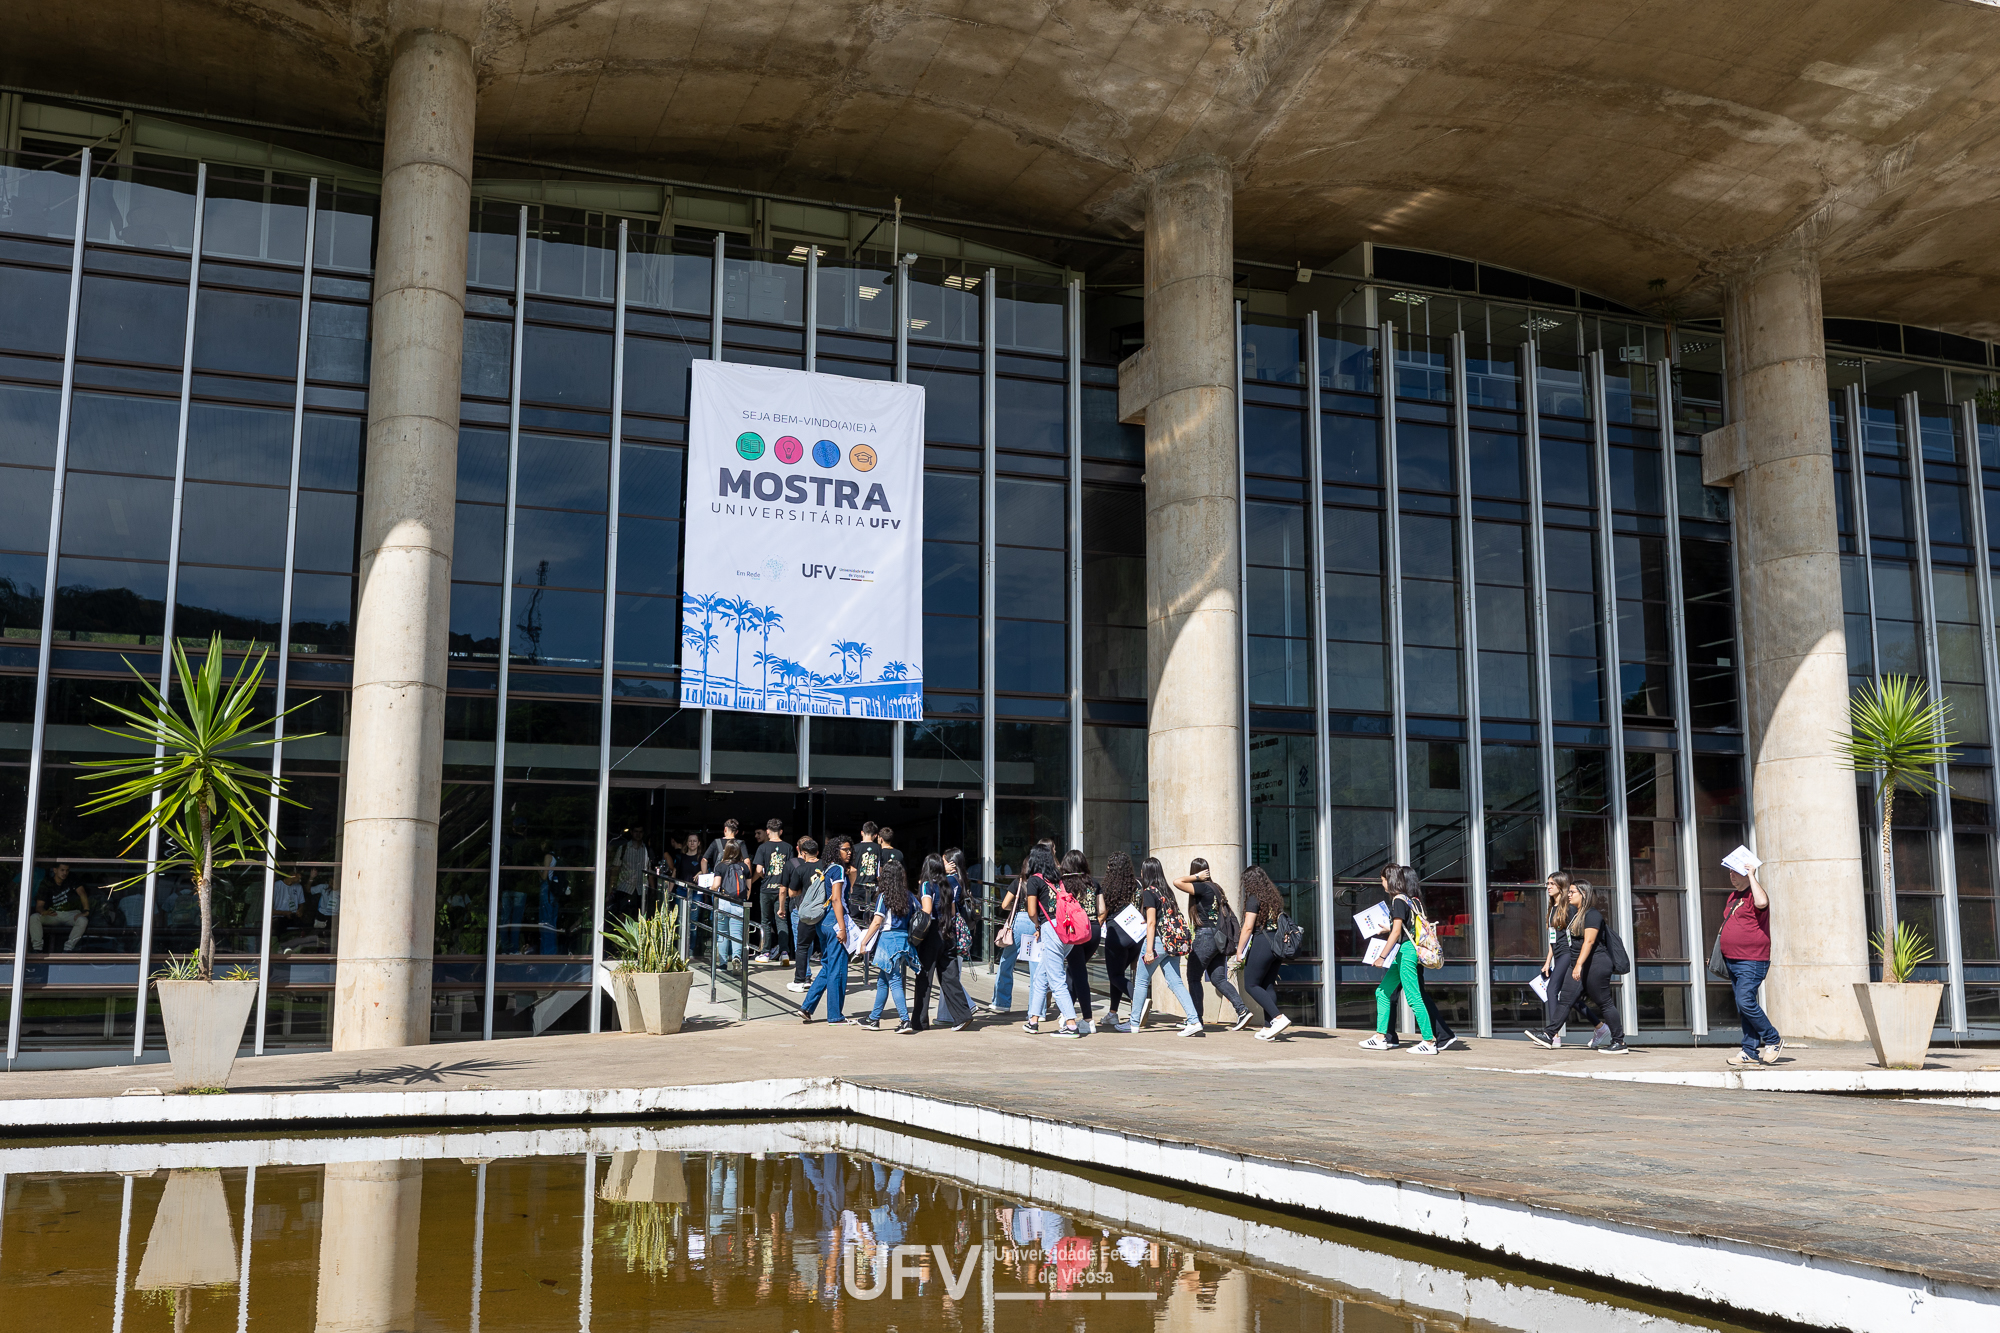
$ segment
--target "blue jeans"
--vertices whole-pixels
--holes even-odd
[[[874,961],[877,968],[876,991],[869,1017],[871,1021],[879,1020],[886,1001],[892,996],[900,1019],[907,1024],[910,1018],[905,989],[905,970],[915,962],[915,956],[909,945],[907,931],[885,931],[878,940]]]
[[[1742,1049],[1747,1058],[1758,1057],[1760,1047],[1780,1043],[1780,1035],[1758,1002],[1758,992],[1769,971],[1769,960],[1724,959],[1731,976],[1735,1003],[1739,1013],[1743,1035]]]
[[[1011,1009],[1017,960],[1024,939],[1035,931],[1034,924],[1025,913],[1017,913],[1010,924],[1014,941],[1005,947],[999,957],[992,998],[991,1007],[1003,1013]]]
[[[718,898],[714,900],[715,910],[714,924],[717,936],[716,956],[719,962],[725,963],[741,955],[743,948],[745,907],[743,903],[728,901]]]
[[[1169,991],[1182,1007],[1183,1013],[1191,1018],[1197,1011],[1182,975],[1176,956],[1166,953],[1156,937],[1154,944],[1156,951],[1155,960],[1150,964],[1146,961],[1145,942],[1141,941],[1133,993],[1132,1012],[1135,1021],[1141,1007],[1150,999],[1152,975],[1157,972],[1163,977]]]
[[[1068,987],[1066,964],[1070,947],[1057,936],[1053,920],[1042,922],[1037,959],[1032,968],[1027,1014],[1030,1021],[1039,1021],[1047,1006],[1047,1001],[1052,995],[1065,1022],[1075,1023],[1077,1012]]]
[[[829,910],[820,923],[819,932],[822,964],[801,1005],[804,1014],[810,1016],[814,1011],[822,994],[826,994],[828,1007],[827,1023],[832,1024],[844,1023],[844,1001],[848,978],[849,955],[844,940],[840,934],[834,912]]]

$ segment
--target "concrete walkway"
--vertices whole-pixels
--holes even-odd
[[[1358,1051],[1354,1034],[1305,1032],[1278,1044],[1222,1033],[1182,1040],[1170,1026],[1072,1041],[1007,1026],[915,1036],[784,1022],[733,1024],[704,1019],[671,1038],[615,1034],[343,1054],[317,1053],[238,1061],[227,1096],[120,1095],[159,1075],[158,1067],[17,1073],[0,1080],[4,1119],[15,1135],[69,1133],[84,1125],[236,1131],[363,1121],[848,1111],[960,1137],[1385,1225],[1666,1290],[1702,1291],[1735,1253],[1890,1281],[1902,1295],[1955,1288],[2000,1305],[2000,1151],[1988,1110],[1887,1099],[1781,1095],[1757,1089],[1649,1085],[1631,1075],[1713,1074],[1718,1054],[1678,1050],[1617,1058],[1495,1040],[1440,1058]],[[1694,1277],[1636,1270],[1616,1237],[1660,1237],[1695,1246]],[[1797,1052],[1801,1072],[1859,1077],[1861,1051]],[[1990,1052],[1965,1052],[1945,1076],[1993,1079]],[[1523,1242],[1536,1219],[1568,1225],[1565,1242]],[[1723,1286],[1706,1296],[1741,1305],[1756,1294]],[[1618,1077],[1543,1078],[1550,1071]],[[1478,1220],[1494,1208],[1515,1221]]]

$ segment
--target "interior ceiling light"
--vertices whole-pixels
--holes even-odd
[[[1561,326],[1562,321],[1544,316],[1532,316],[1518,327],[1533,332],[1541,332]]]
[[[880,295],[881,288],[862,285],[857,288],[860,299],[865,300],[874,300]]]
[[[948,275],[943,280],[945,286],[959,290],[970,291],[976,288],[980,280],[980,277],[964,275]]]
[[[1389,300],[1411,306],[1420,306],[1426,304],[1430,298],[1427,294],[1418,293],[1407,291],[1398,291],[1391,294]]]
[[[922,330],[928,327],[930,321],[927,319],[913,319],[909,320],[909,327],[914,330]]]

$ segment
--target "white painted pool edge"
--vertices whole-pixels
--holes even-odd
[[[917,1125],[973,1143],[1048,1156],[1069,1163],[1185,1183],[1254,1202],[1300,1209],[1813,1326],[1865,1333],[1955,1333],[2000,1321],[2000,1291],[1714,1236],[1683,1235],[1400,1181],[1362,1176],[1304,1162],[1261,1158],[1124,1131],[1078,1125],[833,1078],[771,1078],[730,1083],[635,1089],[462,1090],[141,1096],[29,1100],[0,1103],[9,1127],[65,1133],[86,1125],[142,1130],[406,1120],[457,1121],[848,1112],[896,1124]]]
[[[1630,1071],[1626,1070],[1493,1067],[1468,1066],[1476,1072],[1482,1072],[1666,1085],[1709,1089],[1799,1093],[1918,1093],[2000,1094],[2000,1072],[1933,1070],[1763,1071]]]

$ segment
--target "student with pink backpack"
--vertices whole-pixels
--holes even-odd
[[[1030,853],[1025,874],[1017,893],[1017,910],[1037,925],[1037,952],[1032,966],[1025,1032],[1036,1034],[1049,998],[1053,997],[1063,1018],[1056,1035],[1073,1038],[1083,1036],[1067,980],[1067,957],[1072,945],[1090,936],[1088,918],[1071,893],[1063,886],[1052,852],[1039,845]]]

